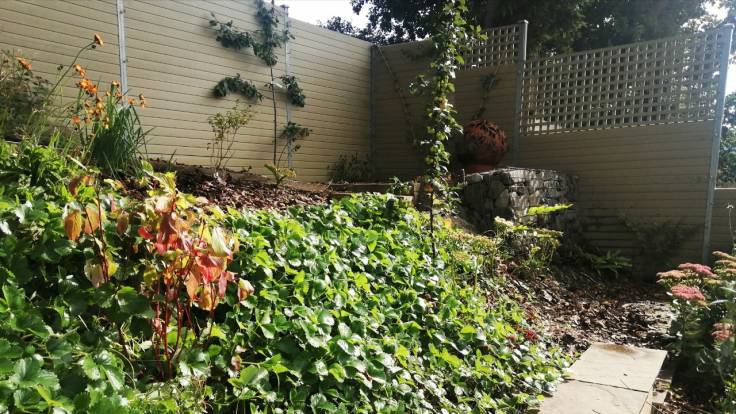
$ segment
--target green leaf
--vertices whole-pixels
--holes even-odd
[[[148,298],[140,294],[133,288],[128,286],[127,286],[123,286],[116,294],[117,303],[121,311],[129,315],[133,315],[145,317],[153,317],[153,312],[150,306],[150,302]]]
[[[341,383],[345,380],[346,376],[346,372],[343,366],[337,363],[332,363],[329,368],[329,373],[334,377],[337,382]]]
[[[251,365],[246,368],[242,370],[239,377],[235,383],[233,383],[233,379],[231,379],[231,383],[236,386],[243,387],[256,387],[264,380],[268,377],[268,371],[261,367],[255,365]]]

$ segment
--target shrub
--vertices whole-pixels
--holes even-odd
[[[234,144],[237,134],[242,127],[246,126],[253,116],[250,104],[242,108],[237,100],[232,110],[228,111],[224,114],[218,113],[207,118],[213,132],[213,136],[207,146],[210,151],[210,162],[212,167],[218,172],[224,170],[233,154],[232,148]]]
[[[736,321],[736,258],[723,252],[715,252],[716,266],[712,268],[701,264],[686,263],[679,265],[677,269],[659,273],[658,282],[668,288],[677,317],[672,327],[677,339],[673,347],[678,359],[678,364],[682,377],[686,378],[686,382],[701,395],[720,399],[721,408],[725,414],[736,411],[736,350],[734,346],[734,328]]]

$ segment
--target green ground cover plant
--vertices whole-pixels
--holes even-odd
[[[553,388],[567,362],[562,353],[542,340],[516,303],[491,291],[503,281],[495,272],[497,258],[505,254],[503,240],[465,234],[443,223],[435,235],[440,243],[436,258],[424,229],[429,218],[393,196],[364,195],[320,206],[293,208],[285,212],[224,210],[176,190],[172,175],[148,172],[139,184],[150,189],[144,200],[127,197],[121,184],[51,149],[28,142],[17,145],[0,144],[0,285],[0,412],[152,412],[349,413],[519,412]]]

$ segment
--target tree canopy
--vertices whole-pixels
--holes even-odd
[[[716,23],[705,7],[714,0],[468,0],[469,12],[467,18],[471,23],[486,27],[507,25],[523,20],[529,21],[529,48],[531,52],[556,53],[602,47],[669,36]],[[343,19],[333,17],[324,27],[379,43],[395,43],[426,38],[438,27],[439,17],[445,0],[351,0],[354,11],[358,13],[367,8],[369,22],[367,28],[357,29]],[[732,11],[734,0],[715,0],[717,4]]]
[[[736,185],[736,93],[732,93],[727,95],[725,100],[719,159],[718,174],[718,185],[731,187]]]

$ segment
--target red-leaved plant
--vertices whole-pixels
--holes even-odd
[[[178,192],[173,173],[160,174],[149,171],[147,181],[154,181],[148,197],[141,201],[118,197],[116,192],[104,190],[121,190],[122,183],[107,179],[99,185],[97,176],[87,175],[73,179],[69,187],[73,200],[65,206],[64,227],[67,237],[73,241],[89,245],[91,253],[84,264],[85,274],[93,287],[98,288],[113,281],[121,285],[136,282],[139,293],[149,298],[151,311],[152,351],[163,377],[174,376],[174,363],[186,346],[194,346],[203,331],[195,323],[190,312],[195,306],[207,312],[211,318],[230,284],[237,284],[238,297],[242,302],[255,291],[248,281],[236,277],[228,268],[239,243],[216,224],[225,215],[215,206],[210,206],[207,200]],[[124,274],[118,274],[120,262],[138,264]],[[108,241],[112,233],[122,242],[112,247]],[[123,334],[119,330],[124,350]]]

